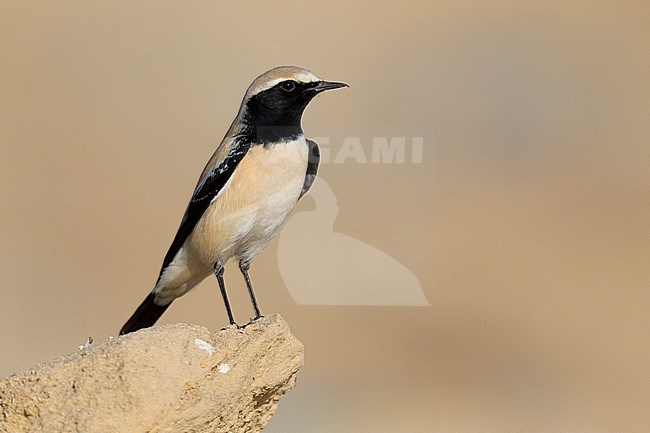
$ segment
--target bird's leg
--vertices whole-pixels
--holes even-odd
[[[235,325],[239,328],[234,319],[230,304],[226,290],[225,284],[223,276],[224,272],[224,267],[218,261],[214,267],[214,272],[218,282],[228,316],[230,325]]]
[[[259,309],[253,289],[248,273],[248,271],[250,268],[250,263],[244,260],[240,260],[239,265],[241,271],[244,277],[255,314],[253,321],[257,320],[262,317],[262,315]]]

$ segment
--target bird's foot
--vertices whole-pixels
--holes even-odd
[[[264,316],[262,315],[257,315],[257,316],[249,320],[250,321],[241,327],[244,328],[254,323],[260,319],[264,318]]]
[[[244,325],[240,325],[235,322],[232,322],[226,327],[221,328],[221,331],[224,331],[228,329],[233,327],[236,329],[240,330],[249,324]]]

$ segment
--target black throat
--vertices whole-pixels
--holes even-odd
[[[266,148],[275,143],[285,141],[291,141],[300,137],[303,133],[302,129],[300,125],[287,125],[280,126],[270,125],[272,126],[263,125],[247,124],[244,129],[241,137],[248,141],[253,145],[264,145]]]
[[[278,85],[254,95],[247,101],[243,118],[244,128],[243,135],[254,144],[261,144],[267,146],[275,142],[295,140],[303,134],[301,126],[301,118],[305,108],[315,94],[307,90],[314,85],[310,83],[296,83],[296,89],[291,92],[285,91]]]

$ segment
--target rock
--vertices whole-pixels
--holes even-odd
[[[261,319],[241,330],[231,327],[215,333],[196,325],[180,324],[157,326],[92,345],[9,377],[0,382],[0,432],[28,432],[33,433],[74,432],[94,433],[185,432],[260,432],[275,411],[279,400],[295,384],[296,374],[304,362],[303,344],[292,335],[286,322],[278,314]]]

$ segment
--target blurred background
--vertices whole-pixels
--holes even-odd
[[[332,229],[384,252],[416,276],[431,307],[298,305],[290,295],[279,272],[277,239],[254,263],[251,274],[264,312],[280,312],[306,347],[306,364],[266,431],[271,433],[506,432],[648,432],[650,428],[650,174],[650,3],[617,1],[583,2],[334,1],[326,2],[205,1],[1,2],[0,21],[0,377],[74,350],[90,335],[98,342],[115,334],[151,288],[199,174],[236,113],[246,87],[259,74],[278,64],[304,65],[323,78],[348,82],[352,88],[319,97],[307,110],[302,123],[308,136],[327,137],[334,156],[346,137],[355,136],[370,156],[373,136],[423,136],[422,163],[364,164],[353,158],[322,165],[320,173],[336,196],[338,213]],[[161,323],[190,322],[217,329],[227,322],[215,280],[210,279],[169,308]],[[225,273],[238,319],[252,316],[242,279],[233,265]],[[344,276],[361,291],[372,289],[363,277]],[[314,203],[306,199],[295,211],[303,218],[313,211]]]

